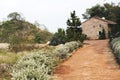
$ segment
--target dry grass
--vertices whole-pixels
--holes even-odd
[[[10,80],[11,76],[10,74],[12,69],[11,69],[13,64],[15,64],[17,60],[21,57],[26,54],[28,54],[28,52],[20,52],[16,54],[17,53],[9,52],[4,50],[0,50],[0,80]]]

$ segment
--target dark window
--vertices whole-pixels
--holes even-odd
[[[103,32],[99,31],[99,35],[103,34],[101,33]]]

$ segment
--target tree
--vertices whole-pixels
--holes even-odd
[[[7,17],[11,20],[22,20],[23,19],[19,13],[17,12],[12,12],[14,13],[10,13]]]
[[[76,27],[81,25],[81,21],[80,20],[76,15],[75,11],[74,10],[72,14],[71,12],[71,18],[67,20],[67,25],[72,27],[76,28]]]
[[[51,40],[50,45],[54,45],[55,46],[59,44],[64,44],[66,41],[66,37],[65,32],[61,27],[60,29],[59,27],[58,32],[56,32]]]
[[[84,19],[88,19],[95,16],[104,17],[108,16],[107,15],[106,10],[103,6],[101,6],[98,4],[96,5],[91,8],[86,9],[86,12],[83,14],[82,15]]]
[[[81,21],[80,20],[76,15],[75,11],[74,10],[71,14],[71,18],[66,21],[68,22],[66,22],[68,26],[66,31],[67,41],[73,41],[76,40],[74,41],[80,40],[80,35],[82,34],[82,30],[80,26],[81,25]]]

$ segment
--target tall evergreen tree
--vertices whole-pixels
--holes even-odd
[[[71,14],[71,18],[66,21],[68,22],[66,22],[68,26],[66,32],[67,37],[67,41],[73,41],[76,40],[74,41],[80,40],[80,35],[82,34],[82,30],[80,26],[81,25],[81,21],[80,20],[76,15],[75,11],[74,10]]]

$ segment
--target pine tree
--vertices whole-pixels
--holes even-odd
[[[76,15],[75,11],[74,10],[71,14],[71,18],[66,21],[68,22],[66,22],[68,26],[66,32],[67,37],[67,41],[76,41],[80,40],[80,37],[82,33],[82,30],[80,26],[81,25],[81,21],[80,20]]]

